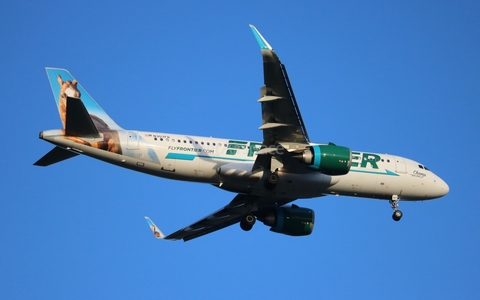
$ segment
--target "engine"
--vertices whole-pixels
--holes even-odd
[[[344,175],[348,173],[351,167],[352,153],[350,149],[330,143],[327,145],[322,145],[310,146],[301,153],[294,155],[293,157],[309,165],[309,167],[327,175]]]
[[[286,206],[267,211],[257,217],[261,221],[266,225],[271,227],[271,231],[292,236],[304,236],[312,233],[314,225],[314,211],[310,209],[298,207],[296,204],[291,206]]]

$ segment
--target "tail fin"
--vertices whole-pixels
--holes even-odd
[[[65,135],[67,139],[73,140],[78,143],[120,154],[122,153],[118,130],[123,130],[105,112],[67,70],[54,68],[46,68],[47,74],[55,99],[63,126]],[[38,166],[47,166],[73,157],[79,154],[57,146],[34,164]],[[45,139],[45,132],[40,132],[40,138]],[[88,138],[91,140],[84,140]]]
[[[46,68],[47,75],[52,89],[59,112],[62,123],[64,128],[67,128],[67,100],[73,98],[81,99],[96,128],[99,130],[121,130],[122,128],[115,123],[87,92],[67,70],[55,68]],[[68,102],[73,102],[69,100]]]

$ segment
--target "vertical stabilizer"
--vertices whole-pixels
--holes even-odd
[[[66,120],[67,108],[67,98],[76,98],[81,99],[86,109],[90,115],[98,130],[121,130],[122,128],[115,123],[78,82],[67,70],[55,68],[46,68],[47,75],[53,92],[63,126],[65,128],[67,124]]]

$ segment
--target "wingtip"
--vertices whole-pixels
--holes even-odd
[[[259,46],[260,46],[261,50],[273,50],[273,48],[271,46],[261,34],[255,26],[251,24],[249,24],[249,26],[251,29],[256,39]]]
[[[162,232],[148,216],[146,216],[144,217],[146,221],[155,237],[155,238],[160,239],[164,239],[165,237],[165,236]]]

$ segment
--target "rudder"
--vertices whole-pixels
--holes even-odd
[[[46,68],[47,75],[53,92],[62,123],[63,127],[66,128],[67,123],[66,119],[67,111],[67,98],[76,98],[81,99],[86,109],[92,118],[98,130],[121,130],[122,128],[113,121],[88,93],[68,71],[64,69],[52,68]]]

